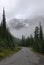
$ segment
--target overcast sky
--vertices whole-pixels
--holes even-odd
[[[44,15],[44,0],[0,0],[0,19],[2,14],[2,9],[4,6],[6,13],[6,18],[9,19],[14,18],[12,17],[16,18],[14,17],[18,18],[22,18],[20,19],[24,18],[24,19],[34,15],[39,15],[37,14],[42,15],[40,14]]]
[[[44,15],[44,0],[0,0],[0,22],[2,18],[3,8],[5,9],[5,14],[6,14],[6,20],[9,20],[10,19],[10,20],[14,18],[17,18],[17,19],[26,19],[26,18],[31,18],[39,15]],[[13,22],[10,22],[10,24],[8,23],[9,26],[10,28],[10,30],[13,35],[16,36],[16,37],[21,38],[22,36],[22,34],[26,36],[28,36],[34,32],[34,29],[35,29],[36,25],[38,25],[38,23],[36,23],[37,21],[35,22],[35,20],[34,21],[31,21],[31,23],[30,23],[30,21],[27,22],[18,22],[18,21],[13,21]],[[17,22],[17,25],[16,25]],[[44,24],[43,25],[44,26]],[[41,18],[40,18],[41,19]],[[44,18],[43,19],[44,19]],[[44,21],[44,20],[43,20]],[[33,23],[32,23],[33,22]],[[43,22],[44,23],[44,22]],[[30,24],[31,24],[31,25]],[[43,28],[44,28],[44,27]]]

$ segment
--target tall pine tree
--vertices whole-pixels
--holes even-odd
[[[40,21],[40,38],[42,41],[43,37],[43,33],[41,23]]]
[[[5,14],[5,10],[3,8],[3,17],[1,25],[2,27],[2,31],[4,38],[6,35],[6,21]]]
[[[35,36],[34,34],[35,39],[38,39],[39,37],[39,28],[37,26],[35,29]]]

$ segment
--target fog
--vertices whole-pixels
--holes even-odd
[[[25,36],[29,36],[30,34],[33,34],[36,25],[40,25],[38,24],[39,22],[36,24],[37,21],[33,21],[33,23],[32,23],[32,20],[31,23],[32,23],[32,25],[30,25],[30,20],[26,22],[24,22],[22,21],[23,19],[32,19],[32,18],[36,18],[37,16],[41,16],[44,17],[44,0],[0,0],[0,22],[2,20],[3,7],[5,9],[6,21],[12,34],[17,37],[16,37],[21,38],[22,34],[24,34]],[[17,18],[16,19],[22,19],[21,22],[19,21],[17,22],[17,24],[14,23],[14,22],[16,22],[16,21],[13,22],[14,25],[11,24],[10,20]],[[42,25],[44,22],[42,22]],[[34,23],[34,24],[33,23]],[[16,25],[16,26],[15,26]]]
[[[13,17],[17,18],[21,19],[20,18],[22,19],[22,18],[26,19],[24,18],[29,18],[30,16],[37,15],[44,15],[44,0],[0,0],[0,18],[2,14],[2,12],[3,6],[6,12],[6,18],[9,19],[13,18]]]

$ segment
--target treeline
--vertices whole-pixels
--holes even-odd
[[[14,38],[11,34],[9,30],[6,26],[6,23],[5,12],[3,8],[3,17],[2,21],[0,25],[0,48],[9,48],[13,50],[15,47],[15,42]]]
[[[38,27],[37,25],[34,32],[34,38],[31,34],[30,37],[26,38],[24,38],[26,37],[22,35],[22,37],[21,44],[19,45],[27,47],[31,47],[36,51],[42,53],[44,53],[44,37],[42,27],[41,23],[40,22]]]

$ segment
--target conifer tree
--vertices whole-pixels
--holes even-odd
[[[3,17],[1,25],[2,27],[2,31],[4,38],[6,35],[6,21],[5,14],[5,10],[3,8]]]
[[[35,36],[34,34],[35,39],[38,39],[39,35],[39,28],[37,26],[35,29]]]
[[[43,33],[41,23],[40,24],[40,38],[42,41],[43,37]]]

